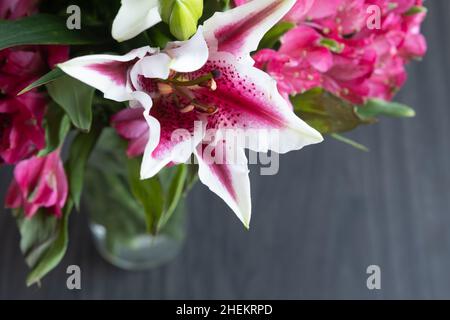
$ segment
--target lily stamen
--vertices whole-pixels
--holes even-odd
[[[184,81],[183,80],[171,79],[164,81],[166,83],[172,84],[172,85],[180,87],[190,87],[203,84],[206,83],[212,79],[213,79],[213,77],[212,73],[208,73],[208,74],[202,76],[196,79]]]
[[[214,79],[218,79],[221,75],[220,71],[216,70],[211,71],[211,72],[192,80],[179,80],[177,75],[174,77],[164,81],[162,83],[170,84],[174,86],[181,87],[193,87],[199,85],[197,86],[209,87],[213,89],[214,91],[217,87],[217,84]]]
[[[191,112],[195,110],[195,106],[193,104],[189,104],[189,105],[181,109],[180,110],[181,113],[187,113]]]
[[[215,114],[218,110],[218,108],[216,106],[212,105],[205,105],[195,100],[193,100],[191,104],[195,106],[195,109],[201,112],[206,113],[210,115]]]
[[[159,93],[164,96],[165,95],[169,95],[173,93],[174,91],[173,87],[169,84],[159,82],[157,85]]]

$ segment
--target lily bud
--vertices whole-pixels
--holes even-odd
[[[165,23],[169,24],[171,33],[179,40],[188,40],[197,30],[198,19],[199,20],[203,13],[203,0],[160,0],[160,8],[162,19]]]

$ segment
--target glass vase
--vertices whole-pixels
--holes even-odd
[[[112,130],[106,130],[102,135],[91,157],[86,171],[83,196],[83,208],[89,215],[89,224],[94,242],[99,252],[107,261],[116,266],[128,270],[141,270],[161,266],[176,257],[183,245],[186,233],[185,228],[186,206],[183,198],[168,219],[160,228],[158,223],[150,224],[143,206],[136,200],[131,189],[127,164],[130,160],[125,155],[125,149],[123,143]],[[163,184],[168,178],[161,173],[158,180]]]
[[[142,270],[149,269],[161,266],[175,258],[180,251],[183,245],[185,237],[185,210],[184,205],[180,205],[164,229],[155,234],[148,233],[145,229],[145,221],[141,221],[137,220],[130,222],[124,211],[119,216],[113,212],[108,212],[108,219],[115,219],[114,224],[121,225],[127,230],[123,235],[118,235],[114,227],[109,223],[96,218],[97,213],[91,214],[90,224],[90,228],[96,247],[101,255],[105,260],[118,267],[127,270]],[[129,224],[135,223],[134,227]]]

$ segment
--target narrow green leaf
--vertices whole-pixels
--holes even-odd
[[[104,30],[94,29],[86,26],[79,30],[69,30],[66,25],[66,18],[45,14],[39,14],[17,20],[0,20],[0,50],[11,47],[22,45],[76,45],[97,44],[103,42],[105,38]]]
[[[62,146],[67,135],[71,127],[71,122],[68,116],[61,108],[54,104],[49,104],[44,120],[44,126],[46,133],[46,148],[39,152],[38,156],[43,156],[47,155]]]
[[[188,170],[186,166],[182,164],[177,166],[177,171],[173,178],[166,196],[166,204],[164,213],[158,223],[158,230],[161,230],[170,219],[177,207],[179,203],[182,198],[185,185],[188,174]]]
[[[43,247],[39,248],[38,256],[33,257],[33,262],[29,259],[27,260],[34,263],[31,267],[31,271],[27,277],[27,287],[40,282],[40,280],[58,265],[64,256],[67,249],[68,241],[68,220],[73,207],[73,203],[70,199],[64,209],[63,217],[56,222],[52,236],[47,241],[43,243]],[[54,223],[54,217],[45,217],[45,220],[44,224],[49,223]],[[47,228],[41,224],[40,224],[37,229],[42,229],[36,231],[39,232]],[[34,223],[34,218],[27,221],[30,223]]]
[[[68,159],[66,165],[66,171],[69,181],[70,195],[74,202],[76,209],[79,210],[85,171],[87,162],[92,151],[101,133],[102,128],[95,127],[88,133],[84,133],[80,132],[74,139],[71,146]]]
[[[384,116],[402,118],[409,118],[415,116],[415,112],[413,109],[406,105],[394,102],[387,101],[380,99],[370,99],[364,106],[356,107],[356,112],[361,119],[368,119],[375,118],[379,116]]]
[[[92,120],[92,102],[95,89],[67,75],[47,85],[47,87],[49,94],[54,101],[65,110],[74,125],[78,128],[84,131],[90,131]]]
[[[335,53],[340,53],[344,50],[345,46],[345,45],[340,43],[335,40],[328,38],[323,38],[320,40],[320,44],[325,47],[327,48],[331,51]]]
[[[281,37],[282,36],[287,32],[295,27],[295,23],[284,21],[286,22],[281,22],[277,24],[268,31],[261,41],[259,45],[259,50],[265,48],[275,48]]]
[[[319,88],[316,88],[291,98],[294,108],[295,113],[304,121],[323,134],[339,133],[349,131],[354,129],[360,125],[373,123],[375,119],[361,119],[355,112],[355,107],[350,103]]]
[[[353,140],[338,134],[335,133],[330,135],[332,138],[336,139],[336,140],[349,145],[361,151],[365,152],[369,152],[370,150],[365,146]]]
[[[156,233],[156,226],[164,211],[164,195],[162,187],[158,177],[157,176],[146,180],[141,180],[140,178],[141,158],[128,159],[128,169],[129,173],[128,178],[132,193],[138,202],[141,204],[145,211],[146,217],[147,229],[149,233]]]
[[[410,16],[422,13],[427,13],[428,9],[426,7],[422,6],[412,6],[405,14],[406,16]]]
[[[42,77],[25,88],[17,95],[21,95],[25,93],[43,85],[45,85],[52,82],[57,79],[65,75],[63,71],[59,68],[55,68]]]
[[[186,180],[184,193],[186,196],[189,191],[190,193],[190,191],[198,181],[199,180],[198,171],[198,165],[188,165],[188,172]]]

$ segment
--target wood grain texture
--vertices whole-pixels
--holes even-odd
[[[429,54],[423,62],[411,64],[409,82],[397,99],[414,107],[419,114],[414,120],[384,120],[378,125],[359,129],[351,135],[372,149],[367,155],[334,141],[282,156],[280,174],[270,177],[259,176],[257,168],[253,166],[252,187],[254,211],[252,229],[246,232],[226,206],[203,186],[197,186],[190,196],[189,236],[184,250],[176,260],[164,267],[150,271],[132,273],[119,270],[109,265],[100,258],[93,246],[85,214],[74,214],[71,218],[69,251],[61,265],[44,280],[41,288],[26,288],[24,283],[27,270],[19,250],[19,239],[14,220],[7,212],[0,215],[0,299],[23,298],[56,299],[178,299],[247,299],[358,298],[362,299],[407,298],[450,298],[450,66],[450,0],[431,0],[426,3],[431,11],[423,29],[429,41]],[[82,290],[77,293],[66,290],[66,266],[77,263],[82,269]],[[382,291],[374,292],[366,289],[366,267],[372,263],[382,267]],[[10,173],[3,169],[0,173],[0,195],[3,197]]]

